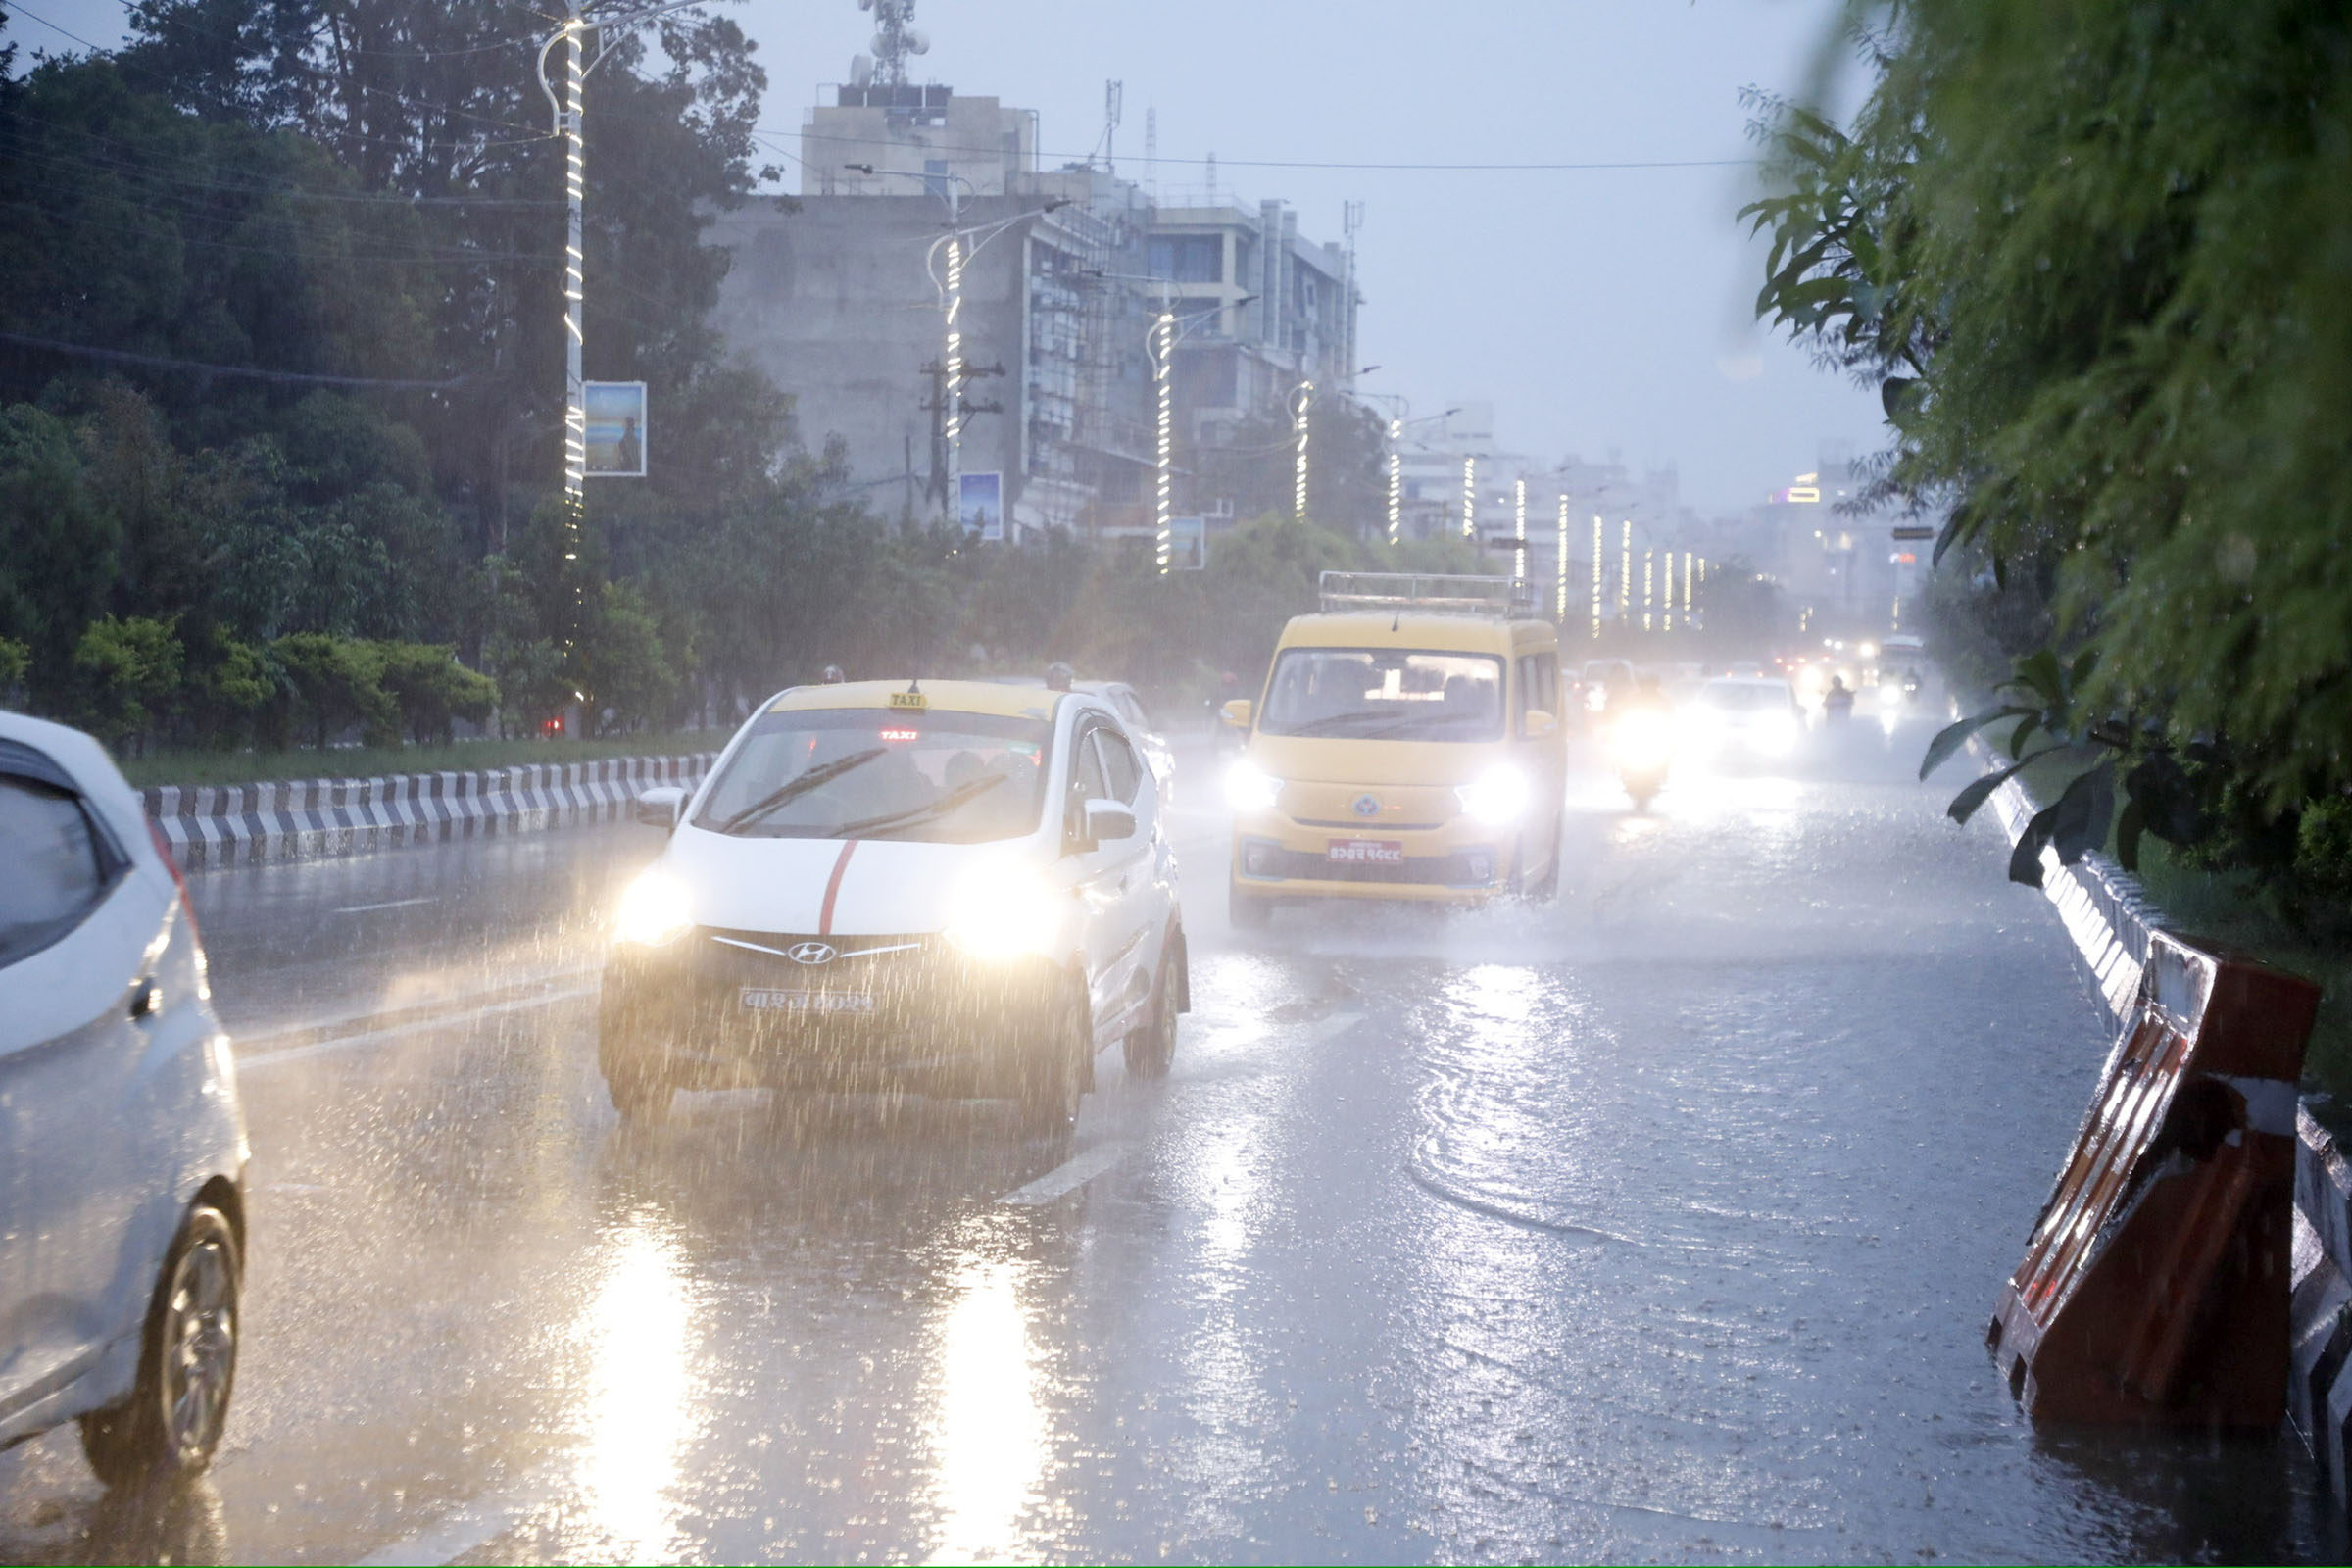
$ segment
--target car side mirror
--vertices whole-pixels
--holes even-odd
[[[1253,716],[1253,702],[1248,699],[1232,699],[1223,704],[1220,710],[1220,716],[1223,722],[1230,727],[1247,732],[1250,728]]]
[[[1523,716],[1523,731],[1527,738],[1537,738],[1549,736],[1558,732],[1559,722],[1555,715],[1546,711],[1530,710]]]
[[[1128,839],[1136,836],[1138,829],[1135,813],[1128,806],[1108,800],[1089,800],[1084,806],[1084,820],[1087,840],[1097,844]]]
[[[645,790],[638,795],[634,804],[634,818],[639,823],[673,830],[680,818],[688,791],[676,786],[662,786]]]

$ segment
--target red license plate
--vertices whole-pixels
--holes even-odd
[[[1402,842],[1362,839],[1330,840],[1327,849],[1327,860],[1332,863],[1362,864],[1399,864],[1404,858]]]

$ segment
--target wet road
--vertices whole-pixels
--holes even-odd
[[[2273,1440],[2034,1437],[1990,1369],[1981,1331],[2094,1081],[2103,1026],[2045,904],[2004,883],[1990,821],[1960,832],[1938,815],[1946,791],[1910,782],[1925,728],[1809,749],[1782,771],[1684,776],[1642,817],[1581,753],[1560,899],[1459,915],[1361,906],[1286,910],[1269,933],[1236,937],[1222,918],[1222,821],[1197,755],[1178,805],[1197,1001],[1166,1082],[1129,1081],[1108,1055],[1074,1141],[1022,1144],[995,1104],[689,1096],[662,1129],[623,1131],[591,1060],[598,906],[656,841],[620,825],[200,877],[195,885],[223,1012],[237,1032],[256,1152],[247,1345],[227,1445],[211,1479],[178,1500],[102,1495],[65,1433],[0,1456],[0,1560],[463,1561],[718,1559],[1974,1560],[2342,1559],[2346,1545],[2304,1470]]]

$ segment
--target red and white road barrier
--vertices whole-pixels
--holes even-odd
[[[2338,1501],[2352,1507],[2352,1164],[2305,1105],[2296,1110],[2287,1416],[2326,1473]],[[2053,848],[2042,854],[2043,887],[2092,976],[2113,1023],[2121,1029],[2136,1008],[2153,933],[2169,922],[2134,878],[2102,854],[2093,853],[2073,866],[2062,866]],[[2037,807],[2014,777],[1996,790],[1990,803],[2013,845]],[[1989,766],[1993,755],[1980,740],[1971,746],[1981,762]]]
[[[620,816],[642,790],[659,785],[695,785],[715,759],[715,752],[683,756],[631,758],[566,764],[531,764],[476,771],[422,773],[365,779],[327,779],[212,787],[156,786],[142,791],[148,814],[159,823],[182,866],[220,865],[257,860],[336,856],[463,837],[520,832]]]

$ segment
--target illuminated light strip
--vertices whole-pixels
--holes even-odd
[[[1596,512],[1592,518],[1592,572],[1591,636],[1596,641],[1601,637],[1604,601],[1604,523],[1601,515]]]
[[[1388,537],[1392,549],[1400,543],[1402,489],[1401,457],[1402,418],[1392,418],[1390,426],[1391,451],[1389,464]]]
[[[1521,579],[1526,578],[1527,549],[1526,484],[1523,477],[1515,481],[1514,492],[1515,544],[1514,549],[1514,578]]]
[[[1655,550],[1646,550],[1643,555],[1643,600],[1642,630],[1647,632],[1653,629],[1652,611],[1654,592],[1654,581]]]
[[[1296,420],[1297,447],[1294,516],[1302,522],[1307,515],[1308,450],[1310,431],[1310,409],[1314,385],[1311,380],[1301,383],[1298,393]]]
[[[1465,458],[1463,472],[1463,500],[1462,538],[1475,539],[1476,494],[1475,456]]]
[[[1690,620],[1694,612],[1694,597],[1691,575],[1694,559],[1692,552],[1685,551],[1684,556],[1684,606],[1687,621]]]
[[[1564,628],[1568,607],[1569,585],[1569,555],[1570,503],[1567,495],[1559,497],[1556,553],[1555,623]]]
[[[1162,575],[1169,574],[1172,564],[1172,401],[1171,361],[1175,317],[1163,309],[1156,326],[1157,349],[1154,368],[1157,407],[1155,503],[1157,571]]]
[[[961,401],[962,360],[959,324],[962,271],[962,252],[959,236],[951,236],[948,243],[947,264],[947,284],[949,295],[944,358],[943,427],[953,452],[959,442],[962,406]],[[959,497],[952,495],[947,498],[951,510],[960,507]]]
[[[1621,566],[1618,584],[1618,605],[1621,629],[1629,625],[1631,615],[1632,521],[1628,518],[1623,521]]]

